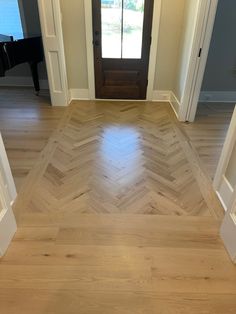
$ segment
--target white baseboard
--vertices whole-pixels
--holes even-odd
[[[226,102],[232,103],[230,102],[236,103],[236,91],[202,91],[200,94],[200,96],[199,101],[202,102]]]
[[[1,77],[0,80],[0,86],[7,87],[34,87],[32,77],[25,77],[11,76],[7,76],[5,77]],[[44,79],[46,80],[39,80],[41,90],[42,89],[49,89],[49,85],[48,80]]]
[[[71,101],[74,100],[89,100],[90,98],[89,94],[89,90],[87,89],[70,89],[70,97]]]
[[[230,206],[232,203],[232,201],[234,193],[234,189],[231,184],[225,176],[223,176],[222,180],[218,189],[217,190],[217,194],[223,206],[226,211],[230,208]]]
[[[172,107],[172,108],[175,113],[178,119],[179,116],[180,108],[181,105],[175,94],[172,92],[171,91],[170,99],[170,103]]]
[[[154,92],[153,90],[153,97],[152,101],[155,102],[169,102],[171,105],[177,117],[178,117],[179,107],[180,109],[180,103],[175,95],[172,91],[168,90],[163,91],[159,90],[155,90]],[[89,100],[90,98],[88,89],[70,89],[70,100]],[[121,101],[119,100],[111,100],[114,101]],[[111,101],[109,100],[108,100],[106,101]],[[125,101],[130,101],[128,100],[127,100]]]
[[[163,102],[170,102],[171,97],[171,93],[173,93],[169,90],[154,90],[153,93],[152,101]]]
[[[154,92],[153,90],[153,100],[151,101],[164,102],[168,102],[172,105],[171,106],[177,117],[178,119],[178,115],[180,108],[180,103],[175,95],[172,91],[168,90],[162,90],[164,91],[159,90],[155,90]]]
[[[0,216],[0,227],[1,231],[0,236],[0,257],[2,257],[5,253],[10,244],[11,241],[15,234],[17,230],[17,226],[15,220],[15,218],[13,212],[11,208],[10,208],[6,210],[2,210]]]

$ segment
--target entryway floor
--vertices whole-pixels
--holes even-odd
[[[218,234],[220,223],[223,216],[223,210],[212,189],[211,180],[184,128],[175,118],[169,105],[164,103],[108,102],[84,102],[73,102],[64,113],[57,129],[53,132],[35,164],[23,183],[15,207],[19,229],[5,257],[0,260],[0,302],[3,313],[15,313],[19,314],[40,313],[122,314],[126,313],[195,314],[233,314],[236,310],[236,269],[229,259]]]

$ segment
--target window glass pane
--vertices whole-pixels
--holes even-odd
[[[25,36],[23,36],[23,32],[20,14],[18,2],[18,0],[0,0],[0,34],[4,35],[13,36],[15,40],[16,39],[21,39]]]
[[[141,59],[142,49],[143,28],[144,16],[144,6],[145,0],[124,0],[123,25],[123,47],[122,58]]]
[[[101,7],[102,13],[101,11],[102,27],[102,58],[121,58],[121,40],[122,6],[122,0],[101,0]]]

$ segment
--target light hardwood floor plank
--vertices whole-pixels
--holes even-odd
[[[19,178],[19,170],[25,168],[20,184],[21,188],[15,207],[18,220],[18,231],[7,253],[0,261],[0,312],[6,314],[145,314],[236,314],[236,270],[225,250],[219,236],[219,229],[222,211],[212,188],[209,172],[216,159],[214,155],[223,139],[223,133],[219,130],[225,130],[227,121],[214,116],[211,124],[209,115],[204,130],[210,134],[203,133],[204,116],[199,130],[193,126],[184,125],[177,122],[168,104],[161,103],[111,102],[75,102],[68,108],[59,112],[53,108],[44,108],[33,105],[28,98],[22,112],[15,108],[0,107],[0,111],[6,119],[1,125],[7,146],[11,164],[18,171],[13,171],[15,178]],[[211,159],[204,157],[205,148],[197,150],[199,143],[205,147],[206,136],[208,141],[218,143],[207,151]],[[22,153],[24,135],[29,148]],[[45,142],[40,139],[43,131]],[[9,104],[13,100],[8,93]],[[30,157],[30,165],[27,161],[27,153]],[[33,111],[38,109],[38,115]],[[12,124],[8,125],[7,118]]]

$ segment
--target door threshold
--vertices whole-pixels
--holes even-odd
[[[133,99],[105,99],[95,98],[94,101],[103,101],[118,102],[122,101],[125,102],[146,102],[150,100],[145,99],[147,100]]]

